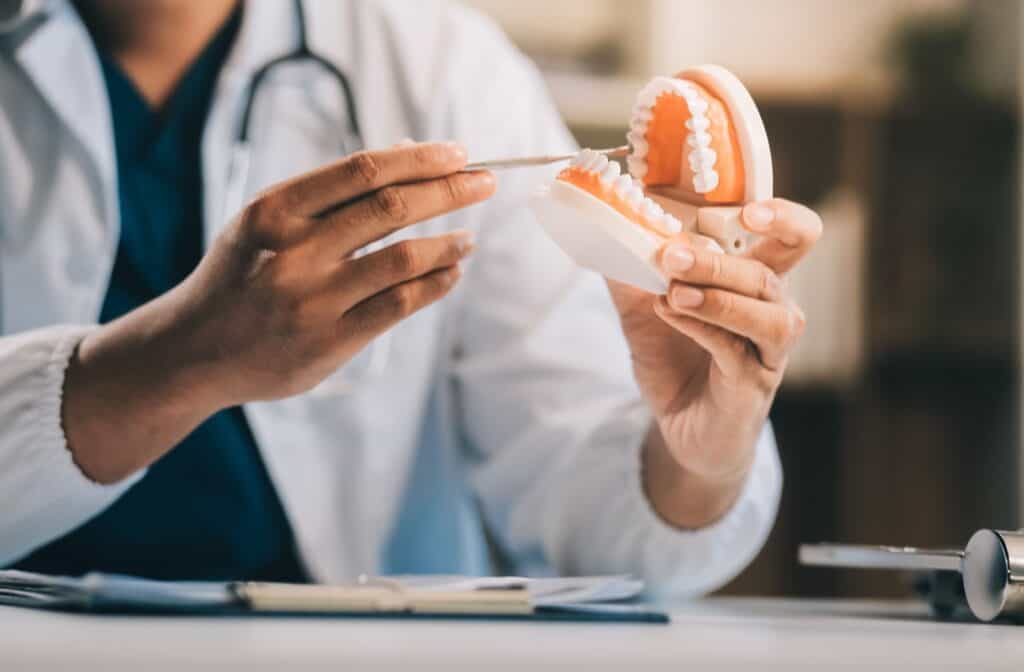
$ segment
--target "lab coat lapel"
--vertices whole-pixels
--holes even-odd
[[[205,189],[204,198],[205,243],[207,248],[235,213],[225,212],[227,194],[232,170],[231,159],[235,137],[239,129],[244,102],[252,77],[256,70],[274,58],[294,49],[297,43],[295,26],[296,19],[291,3],[284,0],[261,0],[245,3],[241,28],[220,76],[205,128],[202,151]],[[241,185],[244,193],[248,193],[248,185]]]
[[[310,402],[301,397],[279,402],[246,404],[244,410],[266,466],[290,521],[304,562],[313,577],[319,580],[340,580],[352,577],[351,568],[368,571],[372,568],[369,558],[354,558],[359,552],[372,557],[376,547],[362,539],[344,538],[345,532],[359,529],[357,520],[346,526],[338,521],[345,509],[334,504],[341,471],[324,467],[335,463],[329,458],[339,450],[336,440],[324,441],[325,430],[335,438],[352,433],[332,416],[336,415],[326,408],[313,409]],[[205,241],[208,248],[236,213],[225,211],[228,190],[237,187],[229,181],[231,158],[249,85],[255,71],[274,58],[292,51],[297,44],[296,19],[291,1],[285,0],[259,0],[246,3],[241,29],[221,74],[204,133],[203,146]],[[250,198],[258,185],[252,180],[241,187],[245,198]],[[254,155],[258,154],[263,136],[257,132],[252,139]],[[290,151],[301,152],[317,148],[293,147]],[[275,85],[271,77],[263,86],[272,89]]]
[[[103,195],[105,222],[108,236],[112,236],[117,228],[116,164],[110,108],[99,60],[86,29],[70,4],[61,2],[54,5],[51,15],[34,29],[31,35],[15,48],[15,57],[62,122],[87,151],[100,175],[100,183],[107,186]]]

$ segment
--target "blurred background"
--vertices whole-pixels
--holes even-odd
[[[822,214],[826,231],[819,246],[791,280],[810,323],[772,413],[787,478],[780,515],[770,541],[752,566],[721,592],[728,594],[886,596],[906,595],[908,579],[890,573],[837,571],[797,567],[797,544],[825,540],[902,545],[962,545],[978,527],[1014,528],[1024,524],[1024,483],[1018,386],[1020,363],[1020,52],[1024,16],[1017,0],[464,0],[494,17],[545,73],[551,91],[581,145],[599,147],[621,144],[635,93],[649,77],[708,61],[727,66],[745,81],[760,106],[773,147],[777,195],[810,204]]]

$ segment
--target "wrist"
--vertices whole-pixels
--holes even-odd
[[[94,370],[96,374],[114,372],[129,386],[152,400],[160,400],[163,407],[181,414],[208,416],[232,404],[224,385],[219,384],[220,373],[216,358],[203,355],[206,351],[195,342],[202,337],[202,330],[190,322],[177,288],[93,332],[82,341],[76,354],[75,365]]]
[[[223,407],[214,388],[204,381],[202,367],[194,364],[174,338],[173,312],[169,312],[162,297],[88,334],[72,354],[65,374],[61,415],[67,445],[77,465],[87,477],[100,483],[113,483],[150,464],[164,454],[203,421]]]
[[[671,453],[663,436],[657,425],[652,425],[643,448],[642,465],[642,481],[645,492],[655,512],[667,523],[677,528],[693,530],[705,527],[715,523],[725,516],[739,498],[753,465],[753,452],[739,464],[728,469],[711,474],[699,472],[682,466]]]

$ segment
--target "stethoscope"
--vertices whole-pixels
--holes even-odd
[[[252,114],[261,86],[275,67],[303,61],[312,62],[328,73],[334,80],[343,94],[348,121],[347,135],[339,142],[342,155],[362,149],[363,143],[353,91],[347,76],[333,64],[312,50],[309,46],[304,8],[301,0],[293,0],[297,29],[297,48],[266,63],[255,72],[248,83],[230,157],[223,212],[224,221],[230,221],[243,207],[250,172],[251,156],[250,138],[252,129]],[[385,332],[369,344],[366,350],[341,369],[330,376],[313,390],[312,394],[327,395],[350,393],[358,385],[379,377],[386,367],[391,353],[391,333]],[[33,4],[27,1],[29,7],[19,6],[11,13],[0,18],[12,25],[25,16]],[[3,326],[3,289],[0,283],[0,334]],[[359,254],[365,254],[384,245],[377,243],[361,250]]]
[[[241,118],[236,131],[230,157],[223,215],[226,223],[243,208],[251,165],[251,146],[252,114],[260,87],[274,68],[303,61],[314,63],[328,73],[336,82],[343,95],[348,121],[348,137],[341,140],[341,156],[360,150],[364,147],[353,91],[347,76],[333,64],[309,48],[305,15],[302,0],[293,0],[297,29],[297,45],[294,50],[271,60],[258,69],[251,77],[243,101]],[[392,336],[390,332],[384,332],[372,341],[363,352],[314,388],[310,394],[324,396],[352,393],[357,386],[378,378],[386,368],[391,354]],[[379,241],[360,250],[357,254],[366,254],[384,246]]]

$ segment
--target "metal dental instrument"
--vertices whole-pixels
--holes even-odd
[[[981,529],[973,535],[964,549],[925,549],[879,546],[862,546],[838,544],[802,544],[799,549],[799,562],[805,565],[873,569],[918,570],[958,574],[962,576],[962,595],[972,613],[981,621],[990,621],[1003,615],[1024,622],[1024,530],[1012,531]]]
[[[460,172],[465,172],[481,170],[499,170],[522,167],[541,166],[570,160],[575,157],[577,153],[570,154],[511,158],[480,161],[468,163]],[[629,145],[619,146],[620,147],[602,149],[593,151],[609,158],[625,158],[629,152]]]

